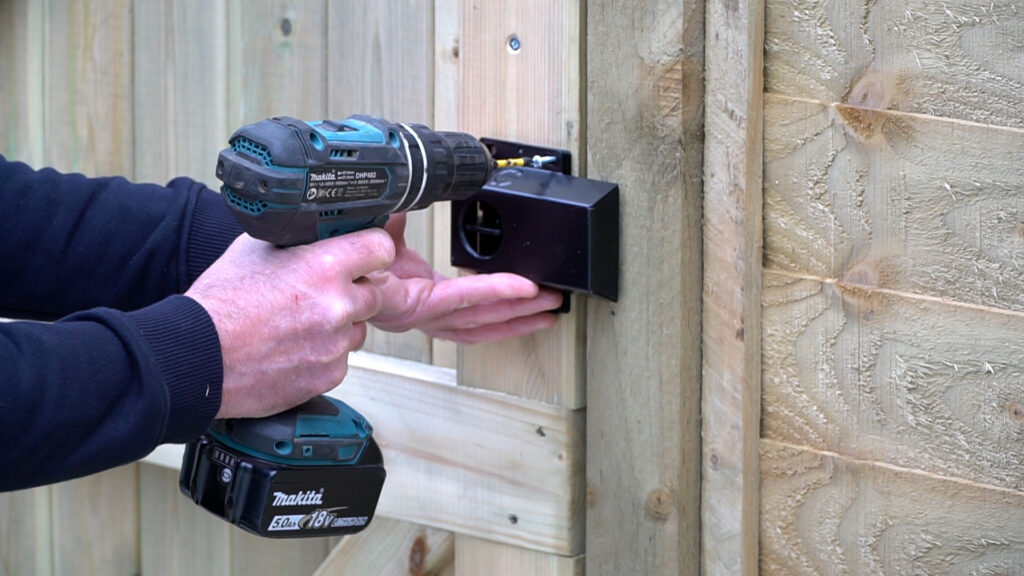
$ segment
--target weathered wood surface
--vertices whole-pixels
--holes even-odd
[[[765,171],[765,265],[768,269],[846,281],[852,283],[1019,311],[1024,310],[1024,227],[1024,201],[1024,132],[957,121],[832,105],[771,95],[766,98]]]
[[[416,525],[387,518],[375,517],[371,525],[364,532],[343,538],[312,576],[374,575],[379,576],[450,576],[454,571],[455,541],[451,532]]]
[[[760,0],[733,3],[708,2],[706,13],[708,34],[705,45],[704,207],[702,361],[701,417],[702,424],[701,547],[701,570],[706,575],[756,574],[758,569],[759,476],[758,472],[761,393],[760,306],[762,242],[763,49],[764,3]]]
[[[1024,460],[1024,342],[1024,316],[887,293],[834,282],[823,282],[768,272],[764,280],[764,329],[763,434],[765,438],[847,454],[858,459],[879,461],[1006,488],[1024,489],[1020,463]]]
[[[137,573],[140,564],[138,538],[140,520],[139,511],[138,464],[131,464],[88,477],[51,486],[50,503],[50,528],[52,535],[53,564],[54,574],[80,574],[84,575],[131,574]]]
[[[232,131],[243,125],[277,115],[288,115],[303,119],[324,119],[327,111],[327,83],[324,77],[326,71],[328,42],[327,37],[328,8],[325,0],[250,2],[243,0],[231,0],[228,7],[228,125]]]
[[[140,489],[139,494],[141,573],[171,576],[184,576],[202,574],[232,574],[231,538],[239,530],[195,504],[180,492],[178,485],[179,471],[143,463],[139,468]]]
[[[328,98],[327,113],[330,118],[341,119],[353,114],[371,114],[396,122],[421,123],[433,128],[434,89],[433,82],[434,7],[432,3],[413,0],[390,0],[385,2],[336,2],[328,4],[328,29],[326,81]],[[418,331],[396,334],[370,328],[363,348],[369,351],[421,362],[430,362],[432,357],[432,340]],[[408,214],[405,237],[408,245],[430,261],[433,257],[433,207]]]
[[[1024,493],[993,488],[961,480],[943,478],[906,469],[848,458],[834,453],[823,453],[766,440],[762,444],[762,551],[762,573],[771,574],[833,576],[852,574],[906,575],[911,574],[1019,574],[1024,562],[1024,531],[1020,519],[1024,512]]]
[[[228,67],[227,27],[227,3],[223,1],[175,0],[171,2],[137,3],[133,6],[134,24],[133,51],[134,128],[134,167],[136,180],[161,184],[179,176],[188,176],[215,189],[220,185],[214,175],[217,156],[235,127],[228,127],[227,71]]]
[[[51,526],[50,487],[40,487],[35,489],[4,493],[0,493],[0,576],[14,576],[24,574],[32,574],[46,576],[53,574],[53,548]]]
[[[761,567],[768,573],[804,574],[1013,573],[1022,565],[1023,540],[1014,523],[1024,497],[1020,469],[1024,416],[1020,335],[1024,326],[1024,286],[1019,263],[1024,259],[1020,192],[1024,187],[1024,100],[1020,34],[1024,13],[1017,2],[964,3],[919,1],[802,3],[766,1],[765,77],[763,347]]]
[[[508,546],[491,541],[462,535],[456,537],[455,556],[455,575],[518,576],[522,575],[541,576],[584,576],[584,555],[568,557]]]
[[[578,481],[583,471],[583,417],[579,412],[501,394],[455,386],[453,371],[366,354],[357,366],[354,362],[345,384],[335,391],[376,425],[374,435],[385,454],[389,474],[377,509],[380,514],[519,546],[565,555],[577,555],[583,547],[583,527],[577,516],[584,498]]]
[[[927,0],[804,2],[800,0],[770,0],[766,1],[765,85],[768,92],[829,102],[842,102],[878,109],[889,109],[1012,127],[1024,127],[1024,47],[1020,42],[1024,8],[1016,0],[998,0],[983,2],[946,2]]]
[[[587,176],[619,183],[621,195],[620,298],[617,304],[591,299],[588,303],[587,364],[587,527],[586,570],[588,574],[696,574],[700,569],[700,439],[701,211],[704,5],[696,2],[589,2],[587,8]]]
[[[581,31],[584,11],[579,1],[531,0],[524,2],[504,1],[496,2],[443,2],[436,7],[436,67],[441,83],[436,100],[439,125],[448,125],[454,112],[455,128],[479,136],[495,137],[569,149],[575,155],[576,170],[580,169],[582,99]],[[554,328],[515,340],[458,347],[456,361],[459,383],[571,408],[580,408],[584,403],[584,314],[577,298],[571,313],[561,318]],[[561,557],[508,546],[495,545],[458,533],[456,575],[476,575],[477,562],[487,557],[500,558],[491,570],[495,573],[515,573],[515,567],[533,562],[547,562],[556,575],[571,574],[570,568]],[[574,494],[567,528],[570,545],[553,551],[563,556],[583,553],[583,413],[579,409],[570,416],[580,424],[579,466],[569,488]],[[525,526],[519,514],[512,512],[503,519],[508,527]],[[525,460],[517,465],[525,473]]]
[[[44,151],[46,164],[59,170],[84,172],[89,175],[122,175],[130,178],[134,176],[133,145],[132,23],[131,0],[121,0],[99,3],[85,3],[66,0],[51,0],[45,7],[45,36],[34,41],[44,42],[45,106]]]
[[[16,159],[36,166],[43,162],[44,137],[44,75],[38,72],[44,69],[44,50],[42,42],[44,27],[44,6],[41,2],[29,0],[13,0],[0,3],[0,53],[9,56],[0,59],[0,154],[9,159]]]
[[[505,0],[478,5],[469,1],[459,3],[458,72],[458,129],[482,137],[494,137],[568,149],[574,153],[576,171],[580,169],[582,99],[580,34],[582,21],[580,1],[532,0],[525,2]],[[574,408],[584,405],[584,308],[577,299],[571,313],[564,316],[554,328],[513,340],[462,347],[457,358],[460,384],[490,389]],[[519,40],[518,52],[509,46],[513,36]]]

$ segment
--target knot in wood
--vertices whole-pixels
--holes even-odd
[[[669,516],[673,506],[672,497],[669,491],[662,487],[658,487],[649,492],[646,499],[645,511],[649,519],[661,522],[665,521]]]
[[[425,560],[428,554],[429,550],[425,537],[422,534],[415,539],[413,544],[410,549],[408,565],[409,573],[414,576],[421,576],[424,571]]]
[[[1019,424],[1024,422],[1024,405],[1018,402],[1013,402],[1009,405],[1008,410],[1010,417],[1014,422]]]
[[[849,132],[863,141],[869,141],[882,136],[882,131],[886,118],[884,111],[890,109],[896,97],[896,81],[893,75],[877,71],[868,71],[856,81],[841,104],[835,104],[835,108],[842,119]]]

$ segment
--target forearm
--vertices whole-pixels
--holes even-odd
[[[21,317],[55,319],[76,311],[104,305],[128,311],[149,305],[169,295],[183,293],[202,271],[211,264],[242,231],[217,194],[189,179],[177,179],[164,186],[131,183],[121,178],[87,178],[79,174],[62,174],[47,169],[36,171],[21,163],[7,162],[0,156],[0,200],[6,208],[0,212],[0,229],[6,231],[0,247],[0,313]]]
[[[100,308],[49,324],[22,322],[0,324],[0,366],[4,366],[0,395],[0,469],[0,491],[29,487],[85,475],[142,458],[160,443],[189,441],[207,427],[220,406],[222,369],[217,333],[207,313],[193,300],[178,295],[131,314]]]

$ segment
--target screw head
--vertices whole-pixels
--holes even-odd
[[[522,47],[521,41],[517,35],[513,34],[508,38],[507,42],[507,46],[509,51],[514,54],[519,52]]]

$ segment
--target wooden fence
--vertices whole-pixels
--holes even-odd
[[[618,182],[622,191],[621,301],[574,300],[574,312],[546,334],[495,345],[459,347],[415,335],[372,334],[349,379],[336,391],[377,421],[390,471],[379,518],[365,534],[342,541],[270,542],[251,538],[195,508],[176,492],[173,448],[162,448],[146,462],[67,484],[0,496],[0,574],[220,573],[639,574],[925,574],[1016,573],[1024,566],[1023,365],[1024,259],[1024,7],[1018,2],[724,0],[668,2],[435,0],[431,2],[56,1],[6,0],[0,11],[0,152],[39,165],[158,181],[185,174],[209,181],[212,160],[235,126],[278,113],[316,119],[358,112],[569,148],[578,174]],[[438,206],[414,218],[412,243],[445,269],[447,212]]]
[[[192,505],[177,492],[174,448],[161,448],[145,462],[51,487],[0,495],[0,574],[582,574],[668,574],[698,570],[700,319],[703,4],[671,2],[403,0],[379,1],[105,0],[99,2],[0,0],[0,154],[40,166],[159,182],[184,174],[210,183],[215,156],[235,127],[281,113],[311,120],[361,113],[570,149],[577,174],[618,182],[622,191],[622,286],[618,304],[579,298],[554,330],[512,342],[463,348],[417,335],[373,334],[338,394],[369,415],[380,435],[389,472],[378,519],[364,534],[343,540],[268,541],[248,536]],[[409,242],[448,272],[447,210],[440,206],[417,214],[410,223]]]

